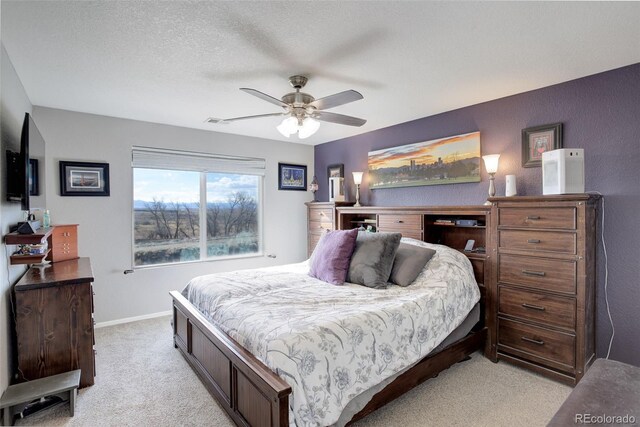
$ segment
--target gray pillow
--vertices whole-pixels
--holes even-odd
[[[396,252],[400,243],[401,233],[381,233],[359,232],[356,241],[356,245],[350,263],[347,281],[373,288],[386,288],[391,272]]]
[[[415,280],[436,252],[435,250],[404,243],[401,243],[397,251],[390,278],[390,281],[400,286],[408,286]]]

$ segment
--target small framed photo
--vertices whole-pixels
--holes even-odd
[[[522,167],[541,167],[542,153],[556,149],[562,148],[562,123],[552,124],[528,128],[522,130]]]
[[[40,196],[39,187],[39,165],[37,159],[29,159],[29,196]]]
[[[60,190],[61,196],[110,196],[109,181],[109,163],[94,163],[66,161],[59,161],[60,171]]]
[[[335,177],[344,177],[344,165],[342,164],[332,164],[327,167],[327,174],[328,178]]]
[[[278,179],[278,190],[284,190],[307,191],[307,165],[296,165],[292,164],[278,163],[279,178]]]

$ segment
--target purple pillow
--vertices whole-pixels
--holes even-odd
[[[350,260],[355,247],[358,230],[355,229],[346,231],[340,230],[334,231],[330,231],[323,235],[315,248],[310,260],[310,267],[309,276],[314,277],[320,280],[336,285],[341,285],[345,282],[350,264]]]

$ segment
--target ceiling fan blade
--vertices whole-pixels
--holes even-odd
[[[270,114],[265,114],[248,116],[238,117],[226,119],[221,119],[210,117],[204,121],[208,123],[221,124],[231,123],[230,122],[242,120],[259,118],[268,117],[282,116],[287,113],[268,113]]]
[[[314,116],[317,120],[351,126],[355,126],[359,127],[365,124],[366,120],[356,117],[333,113],[321,111],[317,111]]]
[[[363,98],[362,94],[354,90],[349,90],[338,93],[322,98],[316,100],[308,104],[315,107],[319,110],[322,110],[331,108],[342,105],[359,100]]]
[[[288,104],[285,103],[278,99],[257,90],[249,88],[240,88],[240,90],[273,104],[285,108],[289,108]]]

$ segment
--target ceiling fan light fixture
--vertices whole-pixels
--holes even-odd
[[[270,113],[236,117],[226,119],[210,118],[205,121],[216,124],[228,123],[243,120],[280,116],[286,116],[276,128],[283,136],[288,138],[296,132],[301,140],[307,138],[319,131],[320,122],[327,122],[350,126],[364,126],[366,120],[351,116],[324,111],[333,108],[359,100],[363,99],[363,95],[354,90],[348,90],[317,99],[310,95],[301,91],[309,79],[305,76],[298,75],[290,77],[289,82],[296,91],[285,94],[281,100],[252,88],[239,88],[244,92],[283,109],[278,113]]]
[[[310,136],[316,133],[320,126],[320,122],[310,117],[304,119],[301,127],[299,127],[298,131],[298,135],[300,139],[305,139]]]
[[[292,134],[297,132],[298,128],[298,123],[296,117],[290,116],[283,120],[281,124],[277,126],[277,130],[284,136],[288,138]]]

